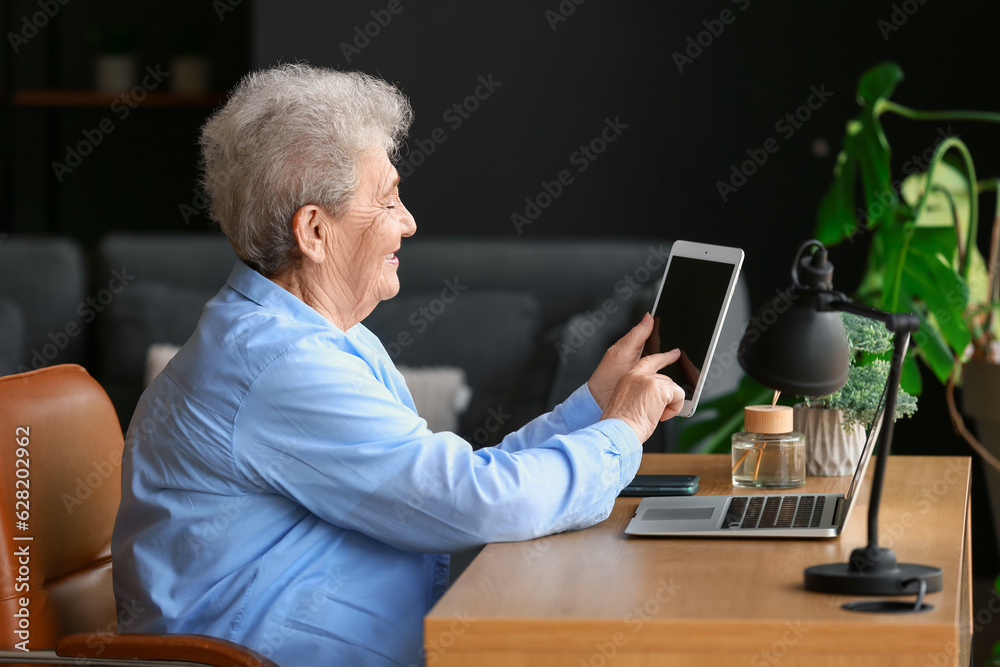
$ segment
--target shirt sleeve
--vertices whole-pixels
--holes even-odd
[[[554,436],[567,434],[597,423],[600,419],[602,411],[585,383],[551,411],[536,418],[517,431],[507,435],[496,447],[508,452],[514,452],[533,447],[546,441]]]
[[[529,449],[510,451],[494,447],[474,451],[466,441],[451,433],[431,433],[416,413],[399,401],[360,358],[340,351],[325,355],[320,360],[292,352],[276,360],[253,384],[234,422],[233,453],[236,467],[260,490],[285,496],[331,524],[361,532],[405,551],[444,552],[493,542],[525,540],[560,531],[587,527],[608,517],[618,493],[635,475],[641,456],[641,444],[631,428],[619,420],[605,420],[562,434],[550,425],[533,430],[543,439]],[[554,416],[555,423],[570,429],[576,423],[571,405]]]

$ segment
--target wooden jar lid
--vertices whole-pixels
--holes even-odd
[[[786,433],[794,431],[793,420],[793,409],[788,406],[753,405],[745,407],[745,420],[744,431],[752,433],[764,433],[769,434]]]

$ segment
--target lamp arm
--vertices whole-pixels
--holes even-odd
[[[840,294],[826,304],[830,310],[848,313],[882,322],[888,330],[894,332],[893,343],[893,353],[886,385],[886,400],[882,415],[882,424],[879,436],[879,444],[869,505],[868,528],[868,549],[878,551],[878,516],[885,472],[892,440],[901,371],[909,341],[910,333],[919,330],[919,320],[914,313],[890,313],[862,304],[856,303]]]
[[[887,380],[885,408],[883,410],[881,431],[879,437],[879,447],[869,505],[868,528],[868,547],[878,549],[878,516],[886,466],[888,461],[893,434],[896,406],[902,365],[905,358],[909,337],[909,331],[897,332],[894,339],[892,360]]]
[[[911,333],[919,330],[919,319],[914,313],[892,313],[884,311],[853,301],[838,292],[830,292],[830,300],[823,304],[828,310],[847,313],[882,322],[889,331],[896,333]]]

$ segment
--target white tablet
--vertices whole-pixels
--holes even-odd
[[[672,246],[665,271],[653,306],[654,328],[643,350],[643,355],[680,348],[681,359],[659,371],[669,376],[685,390],[685,400],[679,416],[689,417],[694,414],[707,377],[709,368],[737,282],[744,255],[742,249],[676,240]]]

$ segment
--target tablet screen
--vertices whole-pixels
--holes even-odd
[[[727,295],[735,267],[729,263],[673,255],[669,264],[654,314],[654,327],[643,351],[643,355],[680,348],[681,359],[659,371],[669,376],[685,390],[685,400],[691,400],[704,367],[713,335],[727,299]]]

